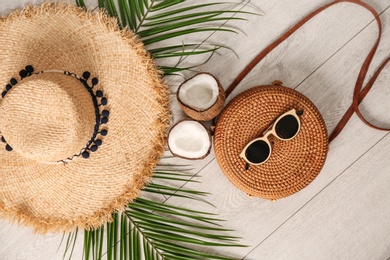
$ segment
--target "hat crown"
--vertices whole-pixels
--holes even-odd
[[[26,158],[37,161],[47,163],[53,163],[61,161],[80,153],[91,138],[96,120],[94,105],[90,94],[80,81],[74,77],[60,73],[49,73],[35,74],[24,79],[10,90],[2,101],[0,106],[1,122],[1,132],[7,142],[13,149],[17,153]]]

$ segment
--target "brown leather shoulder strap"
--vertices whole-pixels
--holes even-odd
[[[257,55],[242,71],[230,85],[226,91],[226,96],[228,96],[256,65],[269,53],[301,27],[319,13],[328,8],[339,3],[346,2],[357,4],[365,8],[373,14],[378,25],[379,30],[378,37],[373,47],[369,53],[362,66],[355,85],[352,104],[340,121],[330,136],[328,141],[332,141],[341,131],[347,123],[355,111],[361,120],[368,125],[376,129],[390,131],[390,129],[382,128],[376,126],[367,121],[360,112],[359,107],[360,102],[362,101],[372,87],[376,79],[382,70],[390,60],[390,57],[385,61],[375,73],[374,75],[363,89],[363,83],[369,67],[376,51],[381,37],[382,29],[381,21],[377,12],[369,5],[357,0],[337,0],[321,7],[308,15],[282,35],[275,41]]]
[[[342,118],[336,126],[329,138],[329,143],[335,139],[345,126],[353,114],[355,112],[364,123],[369,126],[375,129],[386,131],[390,131],[390,129],[379,127],[374,125],[364,118],[359,109],[359,105],[372,87],[380,73],[384,68],[390,60],[390,58],[387,58],[377,70],[361,92],[356,92],[356,89],[360,86],[356,85],[353,97],[353,102],[347,110]]]

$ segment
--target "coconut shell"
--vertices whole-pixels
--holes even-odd
[[[200,121],[207,121],[211,120],[220,114],[224,106],[225,100],[225,93],[219,80],[211,74],[209,73],[201,72],[203,73],[199,73],[183,82],[179,87],[179,88],[176,95],[178,102],[184,113],[193,119]],[[219,91],[216,102],[213,105],[206,109],[202,109],[195,107],[189,106],[185,104],[180,100],[179,95],[181,87],[184,84],[188,81],[201,74],[207,74],[213,77],[216,81],[217,82]]]
[[[207,133],[209,137],[210,143],[208,150],[203,156],[195,158],[190,158],[182,156],[173,152],[169,145],[169,142],[167,142],[168,148],[172,155],[176,157],[189,160],[200,160],[205,158],[210,154],[212,145],[212,138],[210,133],[204,125],[194,120],[190,119],[184,119],[174,124],[176,125],[172,126],[168,134],[168,139],[169,141],[169,137],[173,128],[184,121],[193,121],[198,123],[203,126]]]

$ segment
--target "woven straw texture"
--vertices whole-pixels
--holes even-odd
[[[221,114],[215,129],[215,152],[216,158],[223,172],[232,183],[249,195],[274,200],[288,196],[304,188],[317,176],[324,165],[328,149],[328,140],[326,128],[322,117],[312,102],[302,94],[290,88],[274,85],[261,86],[250,89],[242,93],[233,99]],[[272,154],[268,161],[258,166],[251,165],[248,170],[245,170],[245,161],[239,155],[248,142],[262,134],[272,123],[277,117],[292,108],[305,111],[301,117],[301,128],[296,137],[288,141],[283,141],[271,135],[269,139],[272,144]]]
[[[0,87],[4,88],[12,77],[20,80],[19,71],[27,65],[32,65],[36,71],[56,70],[69,71],[81,76],[84,71],[90,71],[91,77],[98,77],[99,83],[93,90],[102,90],[108,101],[109,121],[105,126],[109,134],[101,138],[104,143],[88,159],[76,158],[66,164],[52,162],[65,155],[70,156],[83,147],[92,134],[95,117],[91,98],[85,88],[73,76],[40,74],[31,76],[20,81],[0,103],[0,132],[4,128],[6,139],[13,142],[15,149],[11,153],[4,149],[5,144],[0,142],[0,216],[17,221],[32,227],[38,232],[57,231],[69,231],[77,227],[89,229],[100,226],[110,220],[113,212],[123,210],[126,204],[133,200],[148,181],[164,149],[170,121],[169,90],[162,81],[154,63],[140,41],[132,32],[119,30],[115,20],[100,12],[90,13],[71,5],[46,3],[35,7],[29,6],[0,20]]]
[[[26,158],[45,163],[54,163],[75,154],[79,153],[80,149],[91,139],[91,129],[93,129],[96,121],[94,109],[90,94],[86,90],[76,78],[59,73],[45,73],[37,75],[33,75],[23,80],[12,89],[3,100],[0,108],[0,112],[2,120],[0,129],[3,135],[7,137],[7,141],[18,154]]]

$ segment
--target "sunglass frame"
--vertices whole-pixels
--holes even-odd
[[[288,141],[296,137],[298,134],[300,130],[301,126],[301,122],[298,114],[295,108],[292,109],[279,116],[263,133],[261,137],[256,138],[252,140],[246,145],[242,151],[239,156],[240,157],[245,160],[247,164],[254,165],[260,165],[268,161],[272,153],[272,146],[269,140],[268,141],[268,136],[272,134],[274,136],[279,139],[283,141]],[[277,135],[276,130],[275,128],[277,124],[283,117],[287,116],[291,115],[295,117],[298,123],[298,127],[297,131],[293,137],[287,139],[281,138]],[[246,151],[250,145],[257,141],[261,141],[260,140],[264,141],[269,147],[269,153],[267,158],[263,161],[259,163],[254,163],[249,161],[246,156]]]

